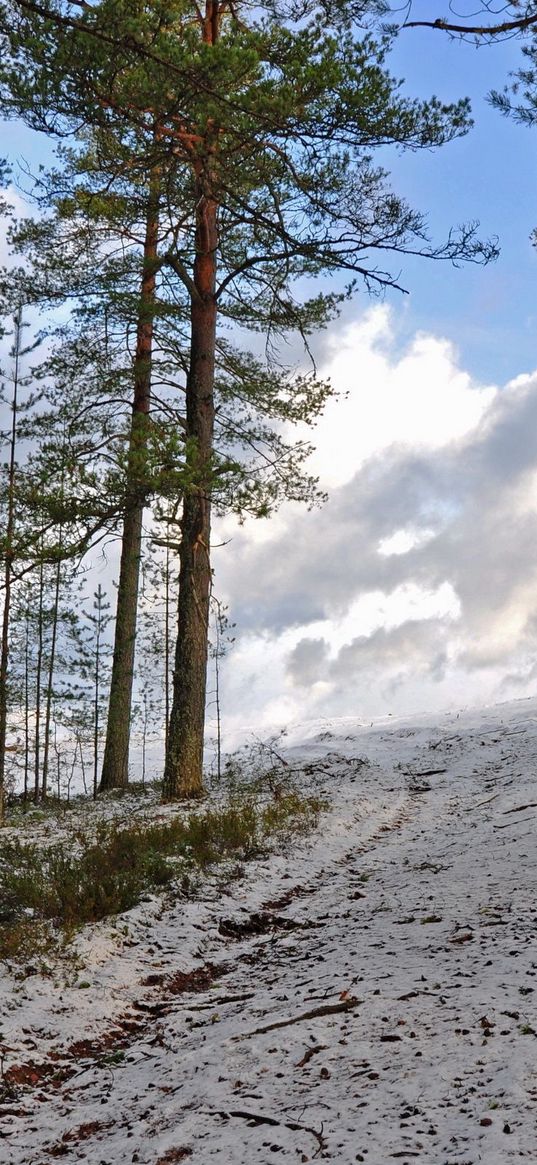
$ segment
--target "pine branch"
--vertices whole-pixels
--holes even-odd
[[[527,16],[493,25],[464,25],[452,23],[442,18],[438,18],[433,21],[407,21],[400,27],[407,28],[425,27],[430,29],[459,34],[475,35],[481,37],[498,36],[517,31],[525,31],[537,23],[537,15]]]

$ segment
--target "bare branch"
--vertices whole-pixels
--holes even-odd
[[[537,14],[532,16],[528,15],[498,24],[484,25],[464,25],[452,23],[442,18],[438,18],[433,21],[422,20],[418,21],[407,21],[400,27],[409,28],[423,27],[450,33],[472,35],[480,37],[493,37],[516,31],[524,31],[537,24]]]

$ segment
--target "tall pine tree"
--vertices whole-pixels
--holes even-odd
[[[161,269],[173,275],[188,317],[188,335],[183,357],[186,370],[178,634],[164,785],[166,799],[201,793],[209,599],[211,582],[210,537],[212,505],[226,469],[215,454],[215,391],[220,377],[235,401],[260,395],[255,361],[249,379],[228,370],[239,359],[221,343],[223,321],[231,321],[235,329],[263,331],[269,352],[293,332],[306,340],[313,330],[327,323],[342,300],[361,280],[370,291],[398,284],[383,262],[385,252],[413,252],[436,258],[479,260],[493,253],[477,241],[472,227],[450,236],[440,248],[428,243],[424,218],[390,190],[384,170],[372,163],[373,150],[432,148],[466,131],[470,122],[467,102],[446,106],[434,98],[427,102],[407,99],[387,68],[389,37],[376,38],[355,23],[380,5],[306,4],[272,0],[255,7],[226,0],[178,0],[165,4],[103,0],[89,7],[52,1],[15,0],[4,6],[0,27],[11,52],[3,71],[7,101],[32,124],[55,132],[77,119],[122,141],[130,173],[158,174],[162,199],[169,199],[171,225]],[[327,277],[343,273],[348,283],[332,293],[325,289]]]

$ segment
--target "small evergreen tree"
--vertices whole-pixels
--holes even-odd
[[[4,383],[0,389],[0,404],[7,404],[12,415],[8,430],[0,435],[0,443],[6,447],[7,461],[0,469],[0,512],[2,519],[2,529],[0,535],[0,560],[2,567],[3,610],[0,637],[0,825],[4,819],[8,710],[10,699],[14,698],[10,664],[12,625],[13,588],[18,571],[23,565],[31,537],[23,500],[25,491],[23,470],[20,464],[22,419],[35,402],[35,396],[28,392],[32,374],[24,373],[22,367],[24,359],[34,349],[35,344],[23,346],[23,331],[24,327],[22,307],[20,303],[13,314],[13,340],[8,359],[11,367],[4,374]]]
[[[92,784],[93,800],[97,798],[99,783],[100,750],[103,725],[110,680],[110,660],[111,648],[106,637],[108,627],[112,619],[110,613],[110,605],[100,582],[93,596],[92,609],[83,612],[86,623],[85,631],[80,636],[80,648],[76,664],[76,670],[89,688],[89,715],[82,720],[87,734],[89,728],[92,747]],[[82,736],[80,732],[76,734],[82,755]],[[81,718],[78,713],[79,723]]]
[[[209,693],[209,708],[214,702],[216,726],[216,773],[219,782],[222,775],[222,720],[221,697],[221,662],[235,640],[232,632],[236,625],[229,620],[227,606],[212,594],[210,603],[212,619],[211,620],[211,636],[209,646],[209,656],[214,662],[214,691]]]

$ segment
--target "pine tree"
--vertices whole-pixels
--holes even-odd
[[[229,619],[227,606],[212,594],[210,604],[212,617],[211,636],[209,646],[209,654],[214,663],[214,692],[209,694],[213,696],[216,725],[216,774],[219,782],[222,775],[222,723],[221,690],[221,662],[235,640],[232,632],[236,625]]]
[[[11,596],[13,564],[16,492],[16,458],[20,379],[20,364],[22,345],[21,339],[22,323],[22,310],[20,306],[14,318],[14,338],[12,351],[13,368],[11,402],[11,428],[9,436],[9,455],[7,469],[7,488],[5,534],[3,539],[2,556],[4,561],[3,582],[4,597],[0,649],[0,825],[4,820],[5,770],[8,692],[9,646],[10,638]]]
[[[427,241],[424,218],[390,191],[384,171],[373,165],[371,154],[378,147],[432,148],[466,131],[470,122],[467,102],[450,105],[406,99],[385,65],[391,41],[357,29],[356,21],[380,5],[326,5],[268,2],[255,9],[225,0],[206,0],[201,8],[189,0],[160,4],[103,2],[89,6],[18,1],[6,6],[1,26],[12,53],[3,71],[8,102],[32,124],[50,131],[78,122],[115,138],[127,172],[148,178],[157,171],[170,222],[161,271],[180,296],[189,333],[177,352],[177,369],[184,372],[185,409],[181,437],[182,456],[178,636],[163,796],[196,796],[201,792],[210,584],[210,527],[212,506],[237,486],[237,460],[216,453],[217,393],[231,404],[225,421],[263,400],[270,415],[311,420],[320,394],[314,378],[281,377],[283,393],[273,386],[278,377],[223,341],[222,324],[229,320],[237,336],[248,330],[263,331],[270,357],[281,339],[297,333],[306,343],[311,332],[327,323],[360,280],[372,291],[398,285],[379,256],[407,251],[450,260],[489,258],[494,250],[480,245],[471,226],[436,248]],[[300,297],[305,288],[342,272],[349,279],[345,289]],[[239,481],[249,490],[248,473],[239,468]],[[264,504],[269,510],[272,499],[269,487]]]
[[[134,725],[137,738],[137,745],[141,746],[141,779],[144,787],[147,779],[147,748],[151,739],[161,745],[165,742],[171,690],[171,677],[170,673],[173,643],[172,612],[177,603],[177,576],[169,526],[170,511],[167,507],[160,515],[158,535],[148,534],[142,565],[142,579],[135,681]],[[160,524],[163,528],[161,537]]]
[[[11,649],[13,609],[18,571],[24,566],[32,536],[28,524],[28,514],[24,499],[27,486],[24,471],[20,463],[24,451],[23,436],[24,418],[35,403],[36,396],[28,391],[32,375],[22,371],[24,359],[35,349],[35,343],[23,346],[23,331],[26,326],[23,320],[23,309],[19,302],[14,313],[12,323],[13,340],[9,356],[10,369],[4,374],[6,383],[0,391],[0,404],[7,403],[12,414],[8,430],[0,436],[7,449],[7,460],[1,476],[0,509],[2,516],[2,531],[0,537],[0,560],[3,566],[2,575],[3,605],[0,644],[0,825],[4,820],[8,711],[8,706],[15,697],[12,684]]]
[[[140,550],[144,508],[160,493],[177,497],[184,463],[184,411],[176,396],[184,391],[179,374],[188,366],[183,307],[173,270],[163,278],[170,252],[149,259],[138,219],[150,212],[140,183],[128,184],[108,134],[99,136],[99,165],[95,171],[95,148],[64,156],[64,170],[39,177],[39,206],[48,212],[44,221],[21,223],[11,236],[14,249],[24,253],[30,274],[21,280],[26,295],[46,304],[65,293],[79,300],[72,329],[59,328],[54,349],[39,371],[49,409],[41,412],[33,429],[50,461],[60,426],[68,431],[71,456],[69,491],[63,511],[64,554],[79,551],[98,530],[100,519],[106,531],[121,519],[123,527],[114,659],[102,787],[122,786],[126,779]],[[216,447],[219,460],[215,500],[222,508],[264,514],[283,496],[310,500],[316,485],[302,469],[310,447],[288,445],[279,432],[260,417],[300,421],[319,410],[329,389],[311,377],[286,377],[235,349],[223,337],[220,341]],[[137,331],[132,421],[125,410],[133,374],[128,357],[129,329]],[[151,294],[141,301],[135,285],[149,263]],[[172,192],[168,187],[164,239],[172,232],[169,206]],[[155,349],[139,352],[140,332]],[[111,248],[112,242],[121,244],[121,259]],[[59,498],[55,498],[56,520],[60,515]],[[105,475],[102,471],[103,457],[109,465]],[[105,173],[103,157],[111,157]],[[110,473],[111,457],[117,468]]]
[[[160,184],[156,167],[150,176],[144,241],[141,262],[142,267],[133,374],[134,386],[126,479],[127,502],[123,522],[120,569],[115,627],[115,637],[105,750],[101,781],[101,789],[124,787],[128,784],[128,766],[139,583],[144,509],[147,503],[146,468],[148,439],[147,428],[151,405],[151,370],[157,273],[157,255],[159,240],[159,218]]]
[[[109,613],[110,605],[100,582],[93,596],[92,610],[84,610],[84,617],[86,621],[86,632],[80,634],[80,647],[74,669],[89,688],[89,715],[81,717],[79,713],[80,697],[77,708],[77,720],[83,724],[85,736],[89,732],[92,748],[92,782],[93,800],[98,799],[101,729],[106,704],[104,694],[109,691],[110,677],[110,647],[107,641],[107,630],[112,617]],[[82,732],[76,734],[82,757]]]

